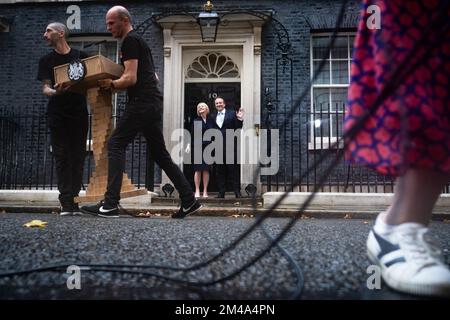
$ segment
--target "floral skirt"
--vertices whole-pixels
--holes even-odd
[[[346,139],[346,159],[351,162],[367,166],[387,175],[398,176],[410,168],[421,168],[450,173],[450,15],[450,1],[444,0],[437,1],[419,0],[406,1],[396,0],[387,1],[365,1],[354,46],[350,83],[343,132],[347,132],[363,118],[383,90],[390,89],[390,93],[387,97],[366,120],[355,136]],[[370,4],[376,4],[381,10],[381,29],[372,29],[367,26],[367,20],[372,14],[365,11]],[[399,66],[402,72],[411,68],[409,73],[400,77],[396,73]]]

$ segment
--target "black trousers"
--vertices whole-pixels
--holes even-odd
[[[234,151],[234,156],[233,163],[231,164],[226,163],[226,141],[224,137],[225,142],[223,146],[223,160],[222,164],[215,163],[216,177],[216,181],[219,193],[225,193],[227,190],[227,185],[231,186],[234,192],[240,192],[239,169],[240,168],[237,162],[237,147],[234,141],[233,145]]]
[[[48,117],[48,124],[50,132],[50,140],[55,163],[58,190],[60,194],[59,199],[62,205],[69,205],[73,203],[73,198],[78,195],[82,185],[82,178],[84,163],[86,152],[86,143],[88,128],[88,114],[77,117],[68,117],[57,115],[52,115]]]
[[[108,186],[105,195],[105,201],[113,206],[118,203],[120,199],[120,192],[125,164],[125,153],[127,145],[132,142],[138,133],[141,132],[147,141],[151,156],[158,165],[167,175],[174,185],[180,195],[182,205],[186,207],[192,204],[195,200],[193,191],[181,170],[173,161],[169,153],[166,148],[162,130],[162,98],[159,94],[144,99],[138,98],[130,99],[122,116],[119,120],[116,127],[109,140],[108,145]]]
[[[218,188],[219,193],[225,193],[227,184],[232,186],[234,192],[240,191],[239,170],[239,166],[235,164],[216,164],[216,180]]]

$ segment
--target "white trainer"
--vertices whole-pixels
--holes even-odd
[[[440,252],[438,248],[427,240],[424,236],[428,229],[423,225],[415,223],[405,223],[394,227],[391,231],[381,235],[377,233],[372,229],[367,240],[367,252],[369,257],[372,262],[380,267],[383,279],[389,287],[402,292],[418,295],[450,297],[450,269],[440,259]]]

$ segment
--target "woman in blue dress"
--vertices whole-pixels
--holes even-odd
[[[191,136],[193,155],[194,178],[195,190],[195,197],[198,198],[200,197],[200,185],[201,179],[203,182],[203,198],[207,198],[208,194],[207,190],[210,176],[209,167],[210,167],[205,161],[203,153],[206,146],[212,141],[204,141],[203,137],[206,131],[214,127],[211,119],[209,116],[209,108],[207,104],[201,101],[197,106],[197,115],[198,117],[194,119],[191,128]],[[197,148],[201,145],[202,154],[201,159],[196,159],[195,155],[196,146]],[[187,151],[190,147],[188,144]],[[201,127],[201,135],[199,135],[200,131]]]

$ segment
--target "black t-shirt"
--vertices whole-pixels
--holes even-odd
[[[157,86],[157,80],[155,74],[154,64],[150,48],[148,46],[141,36],[140,36],[133,30],[127,34],[122,43],[120,55],[122,63],[127,60],[136,59],[138,60],[137,81],[135,85],[128,88],[127,90],[129,98],[136,97],[140,97],[144,98],[150,94],[159,93]]]
[[[47,109],[48,115],[82,116],[87,114],[87,104],[86,99],[83,95],[76,93],[67,91],[62,94],[50,97]],[[55,51],[54,50],[40,59],[37,79],[41,81],[50,80],[53,88],[55,84],[54,73],[54,67],[63,64],[69,63],[75,59],[83,59],[88,57],[87,53],[72,48],[68,54],[60,54]]]

